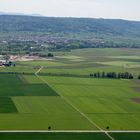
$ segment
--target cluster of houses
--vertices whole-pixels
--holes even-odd
[[[1,60],[0,62],[0,66],[8,67],[15,66],[15,64],[13,62],[9,61]]]

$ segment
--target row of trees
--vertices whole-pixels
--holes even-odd
[[[100,73],[102,72],[98,72],[96,73],[92,73],[91,72],[90,77],[99,78],[111,78],[118,79],[116,78],[121,79],[133,79],[134,78],[133,74],[132,74],[128,72],[121,73],[111,72],[104,72]],[[139,74],[138,79],[140,79],[140,75]]]

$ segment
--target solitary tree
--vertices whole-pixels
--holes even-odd
[[[48,126],[48,130],[50,131],[51,130],[51,126]]]
[[[111,128],[108,126],[107,125],[106,130],[109,130]]]

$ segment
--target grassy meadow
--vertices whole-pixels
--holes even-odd
[[[1,80],[0,97],[1,102],[0,105],[1,105],[0,112],[0,125],[1,123],[0,129],[3,130],[47,130],[49,125],[51,125],[53,129],[63,130],[66,129],[78,129],[76,130],[83,129],[81,130],[88,129],[96,129],[96,128],[92,126],[89,122],[78,113],[72,107],[59,97],[59,94],[53,89],[48,85],[44,83],[35,83],[33,84],[29,82],[24,78],[22,79],[23,76],[19,75],[7,74],[4,75],[0,74],[0,79],[4,81],[2,82]],[[34,78],[38,79],[35,75]],[[3,80],[4,78],[5,76],[5,80]]]
[[[140,105],[132,100],[134,98],[140,98],[140,94],[133,89],[134,88],[131,88],[137,86],[131,81],[120,80],[104,79],[81,78],[77,78],[69,77],[71,78],[64,77],[60,77],[42,76],[43,79],[47,81],[50,86],[57,92],[68,100],[82,112],[103,129],[104,129],[109,125],[112,130],[139,130],[140,122],[139,118],[140,116],[140,108],[139,110]]]
[[[76,133],[23,133],[25,134],[21,133],[17,133],[19,134],[15,133],[14,134],[10,133],[6,134],[7,133],[1,133],[0,136],[1,140],[10,140],[8,139],[13,140],[67,140],[65,139],[70,140],[87,140],[85,139],[92,140],[111,140],[103,133],[78,133],[74,134]]]
[[[1,140],[10,140],[8,139],[13,140],[67,140],[65,139],[70,140],[87,140],[85,139],[92,140],[110,140],[110,138],[109,138],[103,133],[0,133],[0,136]],[[116,140],[139,140],[140,138],[140,133],[110,133],[111,136]]]

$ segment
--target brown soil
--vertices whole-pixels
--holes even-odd
[[[140,93],[140,87],[135,87],[134,89],[135,91]]]
[[[132,88],[135,90],[135,91],[140,93],[140,80],[133,80],[133,81],[136,85],[137,86]]]
[[[134,82],[135,83],[139,85],[140,85],[140,80],[133,80]]]
[[[137,103],[140,104],[140,98],[133,98],[132,100]]]

